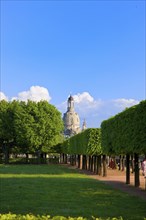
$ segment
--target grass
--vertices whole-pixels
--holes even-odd
[[[67,167],[59,165],[0,165],[0,213],[6,213],[10,212],[18,214],[24,214],[31,213],[35,215],[40,214],[48,214],[52,216],[58,215],[75,217],[82,216],[91,219],[92,216],[105,218],[110,217],[117,217],[122,216],[124,220],[143,220],[146,215],[146,201],[114,189],[102,183],[83,174],[79,174],[77,170],[73,169],[68,169]]]

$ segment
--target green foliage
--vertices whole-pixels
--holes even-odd
[[[67,139],[62,143],[61,143],[60,147],[60,151],[58,152],[62,151],[60,152],[63,153],[68,154],[69,152],[70,141],[71,140]]]
[[[16,136],[16,140],[17,146],[21,146],[19,148],[19,152],[21,153],[25,153],[32,152],[31,145],[31,140],[33,139],[34,133],[33,126],[31,125],[34,125],[34,120],[33,115],[30,114],[28,109],[29,107],[29,103],[28,105],[24,102],[20,101],[22,102],[17,102],[18,104],[16,108],[15,107],[14,115],[15,115],[14,119],[14,123]],[[34,104],[33,107],[35,104],[34,102]]]
[[[88,148],[87,150],[88,154],[96,155],[100,155],[102,154],[101,141],[101,130],[99,128],[95,128],[93,129],[89,129],[85,130],[85,134],[87,131],[88,143]]]
[[[61,117],[61,115],[55,107],[51,105],[46,101],[41,101],[37,103],[30,101],[29,100],[26,106],[26,115],[24,115],[25,124],[20,122],[20,127],[24,127],[24,131],[22,135],[26,134],[26,139],[22,138],[21,140],[23,141],[27,140],[30,142],[29,146],[31,146],[31,151],[34,152],[39,151],[44,152],[48,152],[50,148],[51,147],[59,142],[60,140],[61,133],[63,129],[63,123]],[[27,117],[29,117],[29,120],[27,120]],[[17,125],[18,131],[19,129]]]
[[[9,154],[12,148],[12,146],[14,146],[16,142],[16,136],[14,126],[14,111],[15,105],[4,100],[0,101],[0,156],[1,158],[4,156],[5,163],[8,163],[9,159]],[[3,162],[2,159],[1,162]]]
[[[78,134],[73,136],[62,143],[62,152],[68,154],[75,154],[92,155],[98,155],[102,154],[101,141],[101,132],[99,128],[90,128]]]
[[[3,100],[1,101],[0,102],[0,144],[13,142],[15,137],[14,129],[13,125],[14,127],[14,118],[13,105],[4,100]]]
[[[6,214],[0,214],[0,219],[3,220],[87,220],[87,218],[81,217],[69,217],[59,216],[55,216],[51,217],[50,215],[35,215],[31,214],[23,215],[18,215],[10,213]],[[92,219],[97,220],[123,220],[123,218],[122,217],[106,218],[108,219],[98,218],[92,217]]]
[[[51,151],[52,147],[62,141],[62,137],[61,132],[62,134],[64,128],[62,119],[61,114],[54,106],[50,104],[46,101],[35,102],[31,101],[26,102],[18,101],[8,102],[4,101],[0,101],[0,143],[3,147],[5,142],[9,148],[8,144],[11,142],[15,148],[15,150],[17,146],[17,152],[22,153],[31,153],[36,152],[45,153]]]
[[[136,153],[141,154],[146,153],[146,105],[146,101],[143,101],[139,104],[127,109],[113,117],[109,119],[102,122],[101,126],[102,142],[103,151],[109,154],[117,154]]]

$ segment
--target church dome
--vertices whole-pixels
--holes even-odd
[[[79,115],[75,112],[74,107],[74,100],[72,96],[71,95],[68,99],[68,104],[67,111],[68,112],[64,113],[63,119],[65,128],[64,134],[65,132],[65,135],[71,136],[71,135],[79,133],[81,131],[80,126],[80,120]]]

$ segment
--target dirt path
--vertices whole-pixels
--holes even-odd
[[[138,196],[141,198],[146,200],[146,180],[142,175],[140,172],[140,185],[139,187],[135,187],[134,184],[134,174],[131,173],[130,176],[130,184],[126,184],[126,172],[124,171],[120,171],[116,169],[108,169],[107,172],[107,177],[103,177],[92,173],[92,172],[84,170],[81,170],[76,167],[69,166],[71,169],[71,167],[79,170],[80,173],[83,173],[89,175],[90,177],[103,182],[113,187],[114,188],[118,189],[122,191],[126,192],[131,195]]]

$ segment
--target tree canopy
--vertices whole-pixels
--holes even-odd
[[[19,148],[19,153],[31,153],[39,151],[42,153],[46,153],[50,151],[54,145],[58,144],[62,140],[63,134],[63,130],[64,128],[62,119],[61,114],[54,106],[50,104],[46,101],[34,102],[29,100],[28,102],[16,101],[8,102],[4,101],[0,101],[0,143],[2,147],[6,142],[15,141],[15,145]]]
[[[65,141],[62,145],[62,151],[63,153],[72,154],[76,154],[93,155],[98,155],[102,154],[101,142],[100,137],[101,139],[101,133],[99,128],[90,128],[78,134],[73,136]]]
[[[129,108],[109,119],[102,122],[101,127],[101,139],[103,149],[106,153],[111,154],[127,154],[129,153],[146,154],[146,100],[145,100],[136,105]]]

